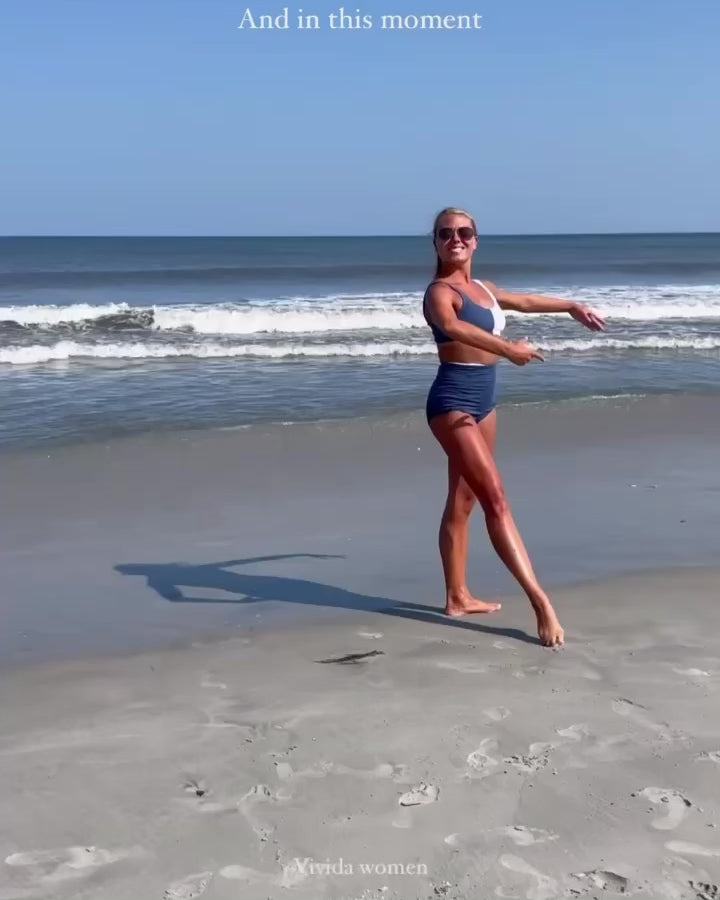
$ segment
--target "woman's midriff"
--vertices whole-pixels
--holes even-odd
[[[456,341],[438,345],[438,355],[441,362],[454,363],[471,363],[489,365],[497,363],[500,358],[498,355],[469,346]]]

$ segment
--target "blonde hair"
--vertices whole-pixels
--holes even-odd
[[[464,209],[456,207],[446,207],[439,211],[434,219],[432,233],[434,243],[439,223],[442,218],[447,215],[453,215],[462,216],[469,219],[477,236],[477,227],[474,218],[469,212]],[[436,248],[436,265],[434,278],[436,278],[440,275],[442,264]]]

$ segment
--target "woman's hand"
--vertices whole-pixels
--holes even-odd
[[[530,362],[533,359],[544,361],[542,354],[531,344],[525,338],[518,341],[508,341],[508,346],[505,354],[506,358],[516,365],[523,366]]]
[[[598,315],[595,311],[588,307],[578,303],[570,311],[571,317],[590,330],[597,331],[603,330],[605,325],[603,318]]]

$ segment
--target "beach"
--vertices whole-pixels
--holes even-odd
[[[0,900],[720,900],[720,205],[717,52],[720,4],[692,4],[673,18],[627,3],[615,17],[579,4],[489,3],[477,9],[386,5],[243,8],[227,3],[41,3],[2,5],[4,163],[0,174]],[[445,153],[447,123],[462,122],[460,152]]]
[[[720,880],[720,813],[716,785],[720,762],[717,531],[718,397],[663,395],[500,406],[498,460],[519,528],[566,631],[566,646],[555,652],[538,645],[531,610],[489,547],[479,511],[472,521],[468,584],[479,594],[502,598],[503,608],[491,617],[445,618],[436,540],[445,489],[445,461],[418,413],[334,421],[133,435],[3,454],[3,612],[0,755],[11,818],[2,831],[0,897],[9,898],[339,898],[610,897],[715,898]]]

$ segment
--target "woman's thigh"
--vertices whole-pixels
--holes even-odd
[[[434,417],[430,423],[431,430],[447,454],[450,476],[455,479],[458,490],[462,489],[462,482],[483,503],[502,493],[502,486],[490,444],[494,444],[494,422],[488,423],[483,430],[471,415],[460,412],[450,412]]]

